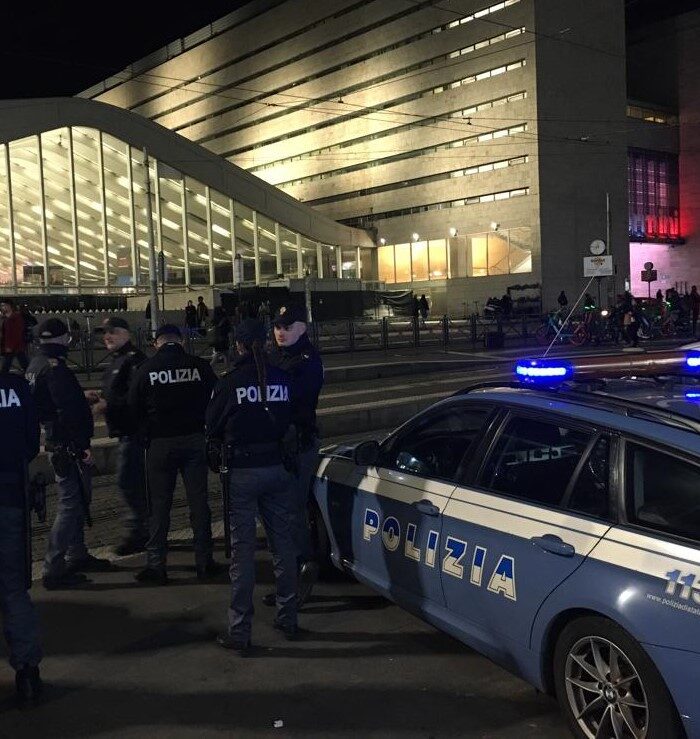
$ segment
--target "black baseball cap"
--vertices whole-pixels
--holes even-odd
[[[238,324],[235,333],[235,340],[245,344],[251,344],[256,340],[263,342],[266,340],[266,335],[265,328],[262,322],[256,319],[245,319]]]
[[[60,337],[69,333],[69,330],[66,324],[58,318],[49,318],[41,323],[38,328],[38,337],[41,339],[47,339]]]
[[[182,334],[180,328],[173,324],[164,324],[157,329],[155,336],[156,339],[163,335],[171,335],[175,336],[180,339],[182,338]]]
[[[129,331],[130,329],[128,322],[124,319],[118,316],[113,316],[104,320],[102,324],[103,329],[112,329],[119,328],[124,330]]]
[[[306,322],[307,319],[305,310],[303,306],[295,305],[281,306],[272,320],[273,325],[288,327],[297,322]]]

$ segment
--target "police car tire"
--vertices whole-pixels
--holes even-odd
[[[587,735],[581,730],[571,708],[566,689],[565,672],[566,661],[572,647],[583,638],[590,637],[602,637],[616,646],[630,661],[640,677],[647,699],[649,715],[649,724],[645,739],[668,739],[685,736],[678,714],[664,681],[651,659],[638,642],[616,623],[604,617],[589,616],[577,619],[569,623],[562,631],[557,641],[554,654],[554,680],[556,696],[561,709],[574,736],[583,739],[588,739]]]

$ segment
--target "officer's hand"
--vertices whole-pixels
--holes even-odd
[[[94,460],[91,452],[91,448],[83,451],[82,456],[82,462],[86,465],[91,466],[94,462]]]
[[[93,405],[100,401],[100,395],[99,391],[93,389],[91,390],[86,390],[84,394],[89,404]]]
[[[92,405],[92,413],[96,416],[105,414],[107,406],[107,402],[101,399]]]

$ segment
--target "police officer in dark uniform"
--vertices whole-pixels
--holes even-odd
[[[138,581],[163,585],[167,584],[166,563],[170,513],[178,470],[182,476],[185,486],[193,532],[197,578],[206,579],[219,573],[223,568],[212,559],[213,546],[211,528],[211,515],[207,499],[208,470],[206,456],[204,429],[206,408],[217,378],[208,361],[186,353],[182,344],[182,335],[178,326],[165,324],[156,331],[157,354],[142,363],[136,372],[129,393],[129,405],[146,446],[146,481],[150,500],[149,539],[146,545],[147,566],[135,576]]]
[[[314,558],[308,519],[309,500],[312,478],[318,466],[319,438],[316,420],[316,410],[319,396],[323,383],[323,366],[319,353],[311,342],[306,331],[306,316],[302,306],[282,306],[273,319],[275,348],[271,353],[270,362],[289,373],[293,387],[292,402],[292,422],[297,429],[299,454],[295,491],[296,504],[292,518],[292,530],[296,548],[299,573],[298,608],[307,600],[318,576],[318,565]],[[268,606],[274,603],[274,594],[267,594],[263,600]]]
[[[0,606],[11,666],[16,670],[16,687],[19,700],[25,700],[39,697],[42,687],[38,666],[42,656],[38,638],[38,625],[37,616],[27,591],[28,584],[26,573],[32,562],[27,562],[27,553],[32,550],[26,539],[31,536],[27,512],[27,465],[39,452],[39,426],[35,405],[25,379],[3,373],[0,377],[0,435],[2,439],[2,454],[0,458]]]
[[[239,355],[231,371],[218,382],[207,410],[207,438],[223,441],[225,464],[231,472],[228,485],[230,510],[231,550],[230,574],[232,587],[228,631],[216,639],[220,646],[245,655],[250,647],[255,577],[256,512],[262,517],[273,554],[277,612],[275,624],[289,640],[298,637],[296,595],[297,582],[296,557],[289,522],[294,479],[283,463],[286,457],[283,441],[288,430],[291,415],[289,379],[286,373],[270,364],[263,350],[266,336],[263,324],[256,319],[245,319],[236,328],[236,348]]]
[[[129,325],[123,318],[117,316],[106,319],[103,323],[103,341],[111,356],[102,376],[101,393],[94,390],[86,391],[86,396],[92,405],[93,415],[104,415],[110,438],[118,438],[117,484],[128,507],[128,512],[125,518],[125,538],[115,549],[116,554],[123,556],[143,551],[148,538],[148,521],[146,507],[144,467],[144,447],[136,432],[135,423],[128,406],[128,392],[137,368],[146,359],[146,355],[132,343]]]
[[[50,318],[38,326],[39,348],[29,364],[26,375],[31,387],[40,422],[45,430],[45,448],[53,454],[51,458],[58,484],[57,514],[50,534],[43,570],[43,584],[48,589],[61,589],[83,584],[87,579],[82,572],[110,570],[109,560],[99,559],[89,554],[84,543],[84,524],[91,494],[91,470],[92,460],[90,443],[93,432],[93,419],[88,402],[74,374],[67,366],[66,359],[71,338],[68,327],[59,319]]]

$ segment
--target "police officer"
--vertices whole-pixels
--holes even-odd
[[[266,336],[263,324],[256,319],[244,319],[236,329],[236,348],[239,355],[231,371],[218,382],[207,410],[207,433],[209,438],[221,440],[225,446],[224,456],[230,473],[229,489],[231,544],[230,574],[232,587],[228,632],[216,638],[219,645],[245,656],[250,646],[255,576],[256,512],[261,514],[273,554],[277,612],[275,624],[290,641],[298,636],[296,596],[297,578],[295,553],[289,521],[294,479],[283,463],[285,456],[282,442],[288,429],[291,414],[289,381],[286,373],[270,365],[263,351]]]
[[[146,446],[146,481],[150,500],[149,539],[146,545],[146,567],[135,576],[138,581],[163,585],[167,584],[166,563],[170,513],[178,470],[184,481],[193,531],[196,569],[198,579],[206,579],[219,573],[222,567],[212,559],[213,546],[211,528],[211,515],[207,499],[208,468],[206,458],[204,428],[206,408],[217,378],[207,361],[186,353],[182,344],[182,335],[177,325],[165,324],[156,331],[156,354],[142,363],[136,372],[129,393],[129,405]]]
[[[144,466],[144,447],[136,432],[135,423],[128,406],[128,392],[137,368],[146,359],[146,355],[132,344],[129,323],[119,316],[106,319],[103,323],[103,342],[112,356],[103,373],[101,391],[90,390],[85,393],[92,406],[93,415],[104,415],[110,437],[118,439],[117,484],[128,508],[125,524],[125,538],[115,549],[116,554],[123,556],[143,551],[148,537],[148,522],[146,508]]]
[[[309,495],[313,476],[318,466],[319,436],[316,421],[316,410],[323,381],[323,367],[320,355],[309,339],[306,328],[306,317],[303,307],[288,306],[281,307],[273,319],[275,342],[275,350],[271,353],[270,362],[290,374],[293,389],[292,402],[292,421],[297,430],[299,451],[298,466],[295,488],[295,507],[292,519],[292,531],[296,548],[299,573],[298,608],[307,600],[318,576],[318,565],[314,560],[308,518]],[[274,594],[267,594],[263,601],[268,605],[274,604]]]
[[[88,553],[84,541],[84,524],[91,493],[91,480],[90,471],[92,464],[90,441],[93,434],[93,418],[86,398],[75,376],[65,363],[71,338],[68,327],[59,319],[50,318],[38,326],[39,348],[28,366],[27,375],[37,407],[39,419],[45,431],[45,448],[52,453],[51,461],[57,478],[58,496],[56,517],[50,534],[43,570],[43,585],[50,590],[68,588],[84,583],[87,579],[82,572],[110,570],[111,566],[108,560],[96,558]]]
[[[32,549],[26,537],[31,537],[26,508],[26,474],[28,462],[39,452],[39,427],[35,406],[25,379],[9,374],[0,374],[0,434],[2,438],[2,454],[0,458],[0,605],[11,665],[16,671],[16,686],[18,698],[24,700],[40,697],[42,686],[38,666],[42,657],[38,637],[38,625],[36,613],[28,594],[26,572],[31,563],[27,561],[27,553]]]

